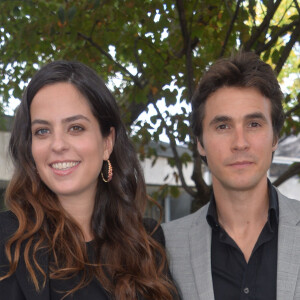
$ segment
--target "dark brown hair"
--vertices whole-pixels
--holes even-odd
[[[17,217],[19,224],[18,229],[6,245],[6,252],[10,265],[9,273],[1,279],[9,277],[14,273],[22,255],[37,291],[42,288],[37,274],[41,273],[46,282],[46,275],[35,259],[37,252],[44,248],[49,249],[55,261],[49,266],[50,278],[65,279],[82,272],[82,279],[68,294],[72,293],[90,282],[94,276],[114,298],[122,300],[137,299],[137,295],[141,295],[146,299],[171,300],[173,287],[166,275],[166,259],[163,247],[148,234],[143,225],[143,214],[147,199],[143,175],[134,149],[128,138],[125,127],[120,118],[120,114],[115,100],[99,76],[90,68],[79,62],[57,61],[46,65],[37,72],[26,89],[16,115],[9,146],[15,170],[6,192],[6,204]],[[84,238],[79,225],[63,209],[55,194],[42,182],[36,171],[31,151],[31,130],[30,105],[35,95],[42,87],[60,82],[69,82],[85,96],[94,115],[97,119],[103,136],[108,136],[111,127],[115,127],[115,143],[110,159],[114,169],[113,179],[108,183],[104,183],[100,178],[98,182],[94,209],[91,222],[95,245],[96,260],[93,266],[88,260]],[[21,245],[26,247],[24,253],[21,252]]]
[[[222,87],[255,88],[264,96],[270,100],[271,104],[271,116],[274,135],[274,139],[277,140],[284,122],[284,114],[282,104],[283,95],[275,74],[270,65],[264,62],[255,54],[251,52],[240,52],[229,58],[219,60],[214,63],[203,76],[192,98],[192,129],[194,134],[203,146],[203,129],[202,124],[205,112],[205,104],[208,97]]]

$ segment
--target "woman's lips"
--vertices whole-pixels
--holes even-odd
[[[75,170],[77,169],[80,163],[80,161],[61,161],[57,162],[54,162],[50,164],[50,166],[54,174],[61,176],[64,176],[70,174]]]

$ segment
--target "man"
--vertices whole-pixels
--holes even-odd
[[[192,128],[197,140],[198,151],[207,164],[211,172],[213,192],[210,203],[191,215],[163,225],[166,238],[166,246],[169,254],[171,271],[181,291],[183,300],[231,300],[244,299],[267,300],[300,300],[300,201],[289,199],[282,195],[268,180],[267,173],[277,146],[279,134],[284,121],[284,115],[281,102],[282,94],[275,75],[270,66],[262,61],[254,53],[240,53],[231,58],[217,61],[203,76],[192,100]]]

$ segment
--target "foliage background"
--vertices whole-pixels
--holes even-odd
[[[145,147],[152,140],[158,142],[161,134],[167,135],[173,155],[169,160],[169,164],[176,167],[176,171],[173,175],[194,200],[193,210],[207,202],[210,188],[202,178],[202,163],[197,151],[194,139],[189,128],[189,103],[198,80],[209,65],[218,58],[229,55],[234,51],[242,48],[247,51],[254,51],[265,61],[271,64],[278,75],[278,80],[286,86],[284,106],[287,118],[282,135],[298,134],[300,130],[300,86],[299,67],[300,9],[297,0],[126,0],[50,0],[46,1],[36,0],[10,1],[0,0],[0,71],[2,79],[0,83],[1,111],[13,99],[20,99],[24,86],[39,67],[48,62],[59,59],[78,60],[94,68],[106,82],[110,82],[114,94],[120,106],[123,117],[142,157],[155,157],[156,153],[155,148]],[[195,164],[192,178],[195,183],[194,187],[188,186],[182,171],[184,164],[191,161]],[[274,183],[277,185],[295,174],[300,174],[300,164],[296,163]],[[159,193],[176,195],[179,191],[163,184]],[[151,108],[154,113],[149,121],[137,117]],[[191,152],[179,155],[177,149],[177,144],[186,145]],[[177,113],[171,113],[171,107],[177,103]],[[164,101],[165,111],[158,105],[158,101]]]

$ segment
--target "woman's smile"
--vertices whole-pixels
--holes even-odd
[[[70,83],[55,83],[57,84],[48,85],[39,90],[33,99],[30,109],[32,129],[32,152],[38,173],[44,183],[60,198],[70,196],[74,199],[75,196],[83,197],[83,199],[94,199],[97,184],[103,161],[109,158],[110,152],[107,146],[109,137],[105,138],[102,135],[99,124],[92,112],[86,98]]]

